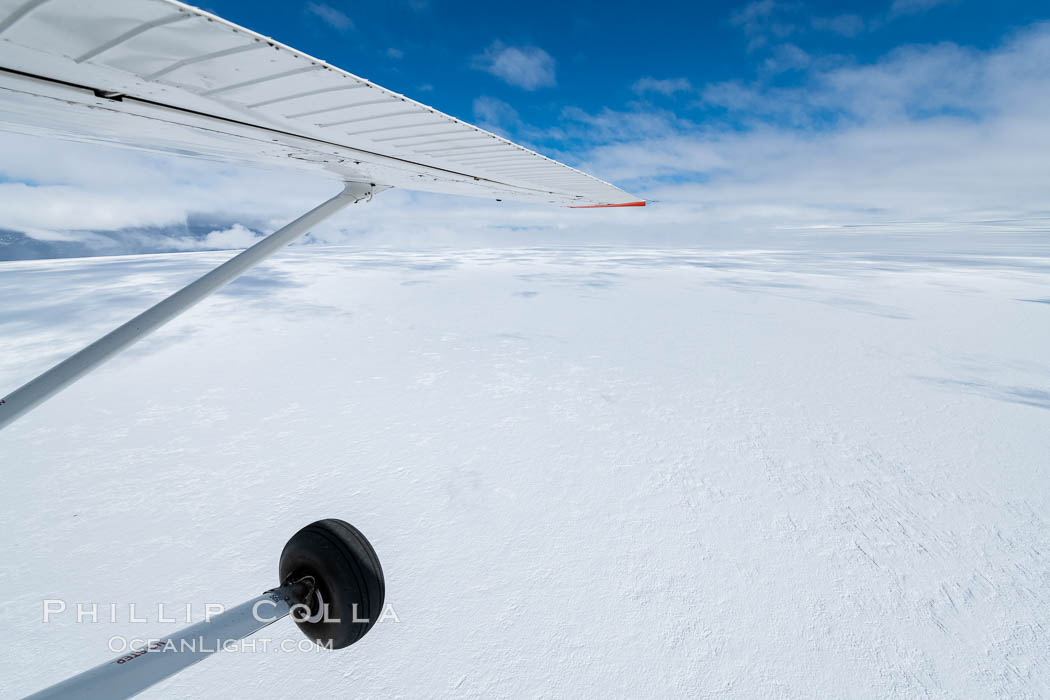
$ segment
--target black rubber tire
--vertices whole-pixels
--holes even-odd
[[[328,607],[328,618],[313,622],[297,619],[296,623],[306,636],[323,646],[340,649],[359,641],[373,626],[383,611],[385,595],[385,582],[379,560],[373,548],[363,534],[347,522],[336,519],[324,519],[302,528],[287,542],[280,557],[279,572],[282,585],[308,576],[313,578],[320,598]],[[313,613],[318,612],[317,600],[309,601]]]

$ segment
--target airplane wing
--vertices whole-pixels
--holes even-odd
[[[641,206],[645,202],[605,182],[197,8],[172,0],[0,0],[0,129],[205,157],[225,162],[308,169],[336,178],[427,191],[578,206]]]

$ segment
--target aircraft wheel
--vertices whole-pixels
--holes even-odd
[[[361,532],[345,521],[325,518],[302,528],[285,545],[280,558],[279,571],[282,585],[308,578],[313,581],[313,593],[303,603],[309,607],[309,612],[301,608],[293,609],[293,618],[302,632],[320,645],[332,649],[340,649],[359,641],[371,628],[382,613],[385,595],[385,582],[379,560],[373,548]]]

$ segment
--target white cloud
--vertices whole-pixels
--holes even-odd
[[[644,120],[640,114],[602,114],[604,121],[634,125],[635,136],[595,147],[582,165],[602,177],[627,184],[674,204],[681,218],[738,231],[835,227],[846,230],[891,226],[916,232],[930,227],[968,231],[991,229],[1045,230],[1050,213],[1045,193],[1050,187],[1050,127],[1045,118],[1050,106],[1050,25],[1041,25],[1021,34],[997,50],[983,52],[947,44],[903,48],[874,63],[814,72],[806,86],[789,90],[727,83],[704,90],[710,102],[722,105],[751,128],[688,128],[665,120],[647,134],[636,129]]]
[[[347,14],[340,10],[324,3],[308,2],[306,8],[306,12],[319,18],[325,23],[338,31],[344,32],[354,28],[354,23]]]
[[[783,44],[775,48],[772,55],[763,62],[763,68],[769,73],[780,73],[808,68],[813,62],[812,57],[805,51],[793,44]]]
[[[513,106],[501,100],[488,96],[480,96],[473,101],[472,109],[474,122],[485,129],[516,141],[522,145],[534,150],[550,152],[550,148],[544,149],[539,143],[563,138],[565,132],[557,127],[541,129],[526,124]]]
[[[590,144],[624,141],[635,141],[641,138],[669,136],[677,134],[695,127],[693,123],[683,119],[670,110],[651,110],[628,112],[619,112],[607,108],[592,114],[578,108],[571,107],[563,110],[562,117],[566,122],[565,131],[568,138],[585,141]]]
[[[0,183],[0,209],[3,213],[1,227],[9,229],[35,232],[35,237],[44,240],[69,240],[68,231],[79,230],[109,230],[128,227],[143,228],[168,226],[185,220],[185,205],[164,197],[143,196],[141,188],[136,196],[129,197],[85,184],[79,187],[62,185],[32,186],[16,182]]]
[[[951,44],[905,47],[892,52],[878,63],[866,65],[843,65],[815,72],[804,86],[790,89],[772,89],[733,81],[705,86],[701,93],[706,104],[723,107],[744,121],[787,120],[804,127],[826,124],[829,118],[844,118],[869,122],[896,118],[919,117],[948,112],[983,114],[994,108],[993,92],[999,89],[992,71],[1002,64],[1006,54],[985,54]],[[1031,40],[1024,47],[1038,52],[1038,41]]]
[[[881,19],[866,19],[859,14],[847,13],[829,16],[808,15],[807,7],[799,2],[779,2],[775,0],[757,0],[730,14],[730,23],[740,28],[748,39],[748,51],[777,45],[790,37],[804,34],[809,30],[832,33],[847,37],[853,37],[879,26]],[[906,2],[938,2],[944,0],[902,0]]]
[[[216,249],[224,250],[229,249],[243,249],[249,247],[263,237],[240,224],[235,224],[227,229],[211,231],[205,236],[201,244],[192,246],[195,248]]]
[[[672,96],[679,92],[690,92],[694,89],[688,78],[657,79],[650,77],[644,77],[635,82],[632,86],[632,90],[636,93],[642,95],[649,93],[655,93],[667,96]]]
[[[774,0],[757,0],[730,14],[730,23],[741,28],[749,40],[748,49],[752,50],[765,46],[773,39],[782,40],[799,31],[796,22],[787,16],[799,8],[797,3],[778,2]]]
[[[201,238],[189,233],[194,219],[221,222],[238,221],[257,230],[271,230],[284,223],[295,208],[304,212],[337,190],[337,184],[322,177],[302,177],[302,174],[218,165],[206,160],[150,154],[132,150],[0,132],[0,152],[6,154],[0,166],[0,230],[18,231],[40,241],[83,241],[102,253],[137,252],[148,250],[202,248]]]
[[[556,84],[554,59],[543,49],[533,46],[507,46],[497,40],[481,54],[474,57],[473,68],[483,70],[501,79],[509,84],[531,91],[543,87],[550,87]]]
[[[394,47],[391,47],[386,50],[386,55],[390,58],[396,59],[400,59],[404,57],[404,52],[401,50]]]
[[[496,98],[486,96],[482,96],[475,99],[473,103],[473,115],[476,122],[482,126],[495,128],[502,131],[510,127],[520,126],[522,122],[518,113],[510,104]]]

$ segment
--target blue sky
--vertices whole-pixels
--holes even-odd
[[[1050,225],[1050,21],[1050,5],[1012,0],[889,0],[849,3],[768,1],[634,5],[625,3],[470,3],[430,0],[306,3],[211,0],[206,9],[368,79],[564,160],[655,203],[644,211],[576,213],[399,191],[385,193],[365,209],[319,228],[309,242],[369,245],[488,245],[606,243],[792,247],[833,233],[876,246],[894,236],[941,236],[943,241],[1000,234],[1048,235]],[[333,184],[292,174],[269,173],[103,147],[0,134],[0,258],[181,250],[245,245],[328,195]]]
[[[768,62],[776,61],[785,46],[795,46],[815,58],[830,56],[867,63],[903,44],[949,42],[989,49],[1007,33],[1050,14],[1042,3],[1007,0],[992,3],[973,0],[881,0],[877,2],[732,2],[678,3],[574,2],[486,3],[433,0],[391,0],[387,2],[246,2],[239,0],[211,0],[205,8],[408,95],[418,95],[439,108],[462,118],[472,118],[472,101],[481,94],[511,101],[529,122],[543,127],[556,123],[561,108],[569,105],[592,111],[611,105],[624,105],[638,97],[632,87],[640,78],[686,78],[697,86],[728,80],[769,80],[780,84],[798,81],[798,70],[771,71]],[[506,47],[532,47],[547,54],[553,62],[554,82],[524,90],[495,76],[479,75],[477,59],[499,41]]]
[[[876,2],[727,2],[679,3],[575,2],[483,3],[434,0],[391,0],[387,2],[244,2],[240,0],[212,0],[206,9],[464,119],[476,120],[475,100],[487,96],[509,103],[529,125],[549,129],[563,123],[566,107],[593,113],[608,107],[622,110],[645,100],[695,121],[722,119],[742,126],[753,115],[729,113],[698,98],[695,90],[726,81],[756,81],[772,86],[804,84],[808,68],[820,62],[869,64],[901,45],[950,42],[979,49],[994,47],[1005,35],[1050,15],[1048,7],[1040,2],[960,0],[880,0]],[[502,70],[494,62],[506,57]]]

